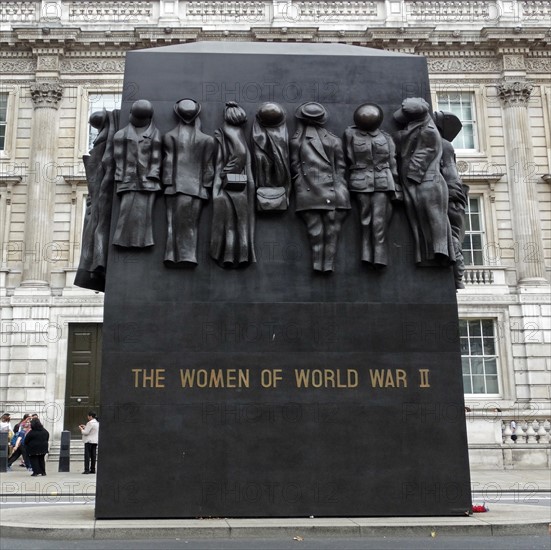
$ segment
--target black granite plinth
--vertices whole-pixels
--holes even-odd
[[[288,212],[256,216],[256,263],[242,269],[222,269],[208,256],[212,211],[207,204],[200,220],[198,267],[170,268],[163,264],[166,233],[165,206],[161,195],[154,207],[154,247],[140,251],[110,247],[105,307],[100,450],[96,512],[97,518],[140,518],[464,515],[471,503],[454,277],[450,267],[417,268],[414,263],[410,230],[402,206],[396,206],[390,228],[390,260],[387,269],[372,270],[361,263],[359,215],[355,201],[343,229],[333,274],[313,273],[305,225],[295,214],[293,199]],[[379,104],[385,112],[384,130],[396,131],[390,116],[407,96],[430,98],[425,58],[350,46],[216,42],[182,45],[127,53],[121,126],[127,123],[130,104],[138,99],[149,99],[155,108],[154,124],[165,134],[177,123],[172,106],[186,96],[202,103],[202,131],[210,135],[221,125],[225,101],[236,101],[248,112],[247,137],[259,103],[275,100],[286,108],[290,137],[295,131],[295,107],[308,100],[322,103],[330,114],[326,128],[341,137],[357,106],[367,101]],[[119,205],[116,199],[113,214],[116,220]]]

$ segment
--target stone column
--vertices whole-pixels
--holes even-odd
[[[62,88],[58,80],[32,82],[30,89],[34,108],[32,125],[30,159],[27,186],[27,199],[25,223],[25,243],[22,282],[22,286],[48,286],[52,253],[52,234],[55,199],[56,170],[58,130],[58,108],[62,93]]]
[[[543,241],[536,184],[533,167],[534,162],[528,115],[528,103],[533,85],[525,80],[504,81],[498,87],[498,93],[503,106],[504,131],[508,169],[508,179],[511,208],[513,235],[515,243],[515,255],[519,285],[546,284],[543,254]]]

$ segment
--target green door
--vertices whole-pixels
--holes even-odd
[[[64,430],[70,430],[73,438],[80,438],[81,434],[78,425],[87,423],[87,411],[92,410],[98,411],[99,405],[99,383],[100,379],[102,324],[69,324],[69,333],[66,390],[65,403]]]

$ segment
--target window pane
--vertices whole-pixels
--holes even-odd
[[[483,218],[481,210],[481,197],[469,197],[469,202],[465,218],[465,236],[463,242],[463,253],[465,265],[484,265],[484,237]]]
[[[483,375],[484,373],[484,360],[481,358],[472,358],[471,361],[471,370],[473,375]]]
[[[5,122],[6,120],[7,105],[8,95],[7,93],[0,93],[0,122]]]
[[[472,393],[486,393],[485,390],[484,376],[477,376],[473,375],[472,378]]]
[[[108,110],[119,109],[121,102],[121,94],[117,93],[98,93],[90,92],[88,97],[89,105],[89,109],[88,114],[90,115],[95,112],[104,109]],[[98,130],[88,125],[89,130],[88,139],[88,150],[92,149],[94,141],[98,134]]]
[[[483,320],[481,321],[482,329],[482,334],[485,336],[491,336],[493,339],[494,333],[494,325],[492,320]]]
[[[460,328],[463,332],[460,338],[462,359],[462,370],[464,385],[465,393],[479,394],[490,393],[494,394],[499,393],[498,366],[497,350],[495,332],[495,320],[489,319],[473,319],[471,320],[460,320]]]
[[[473,251],[472,264],[470,265],[483,265],[484,261],[483,255],[482,251]]]
[[[485,359],[484,365],[485,369],[485,373],[488,375],[497,375],[497,368],[496,361],[493,357],[492,359]]]
[[[6,125],[7,115],[7,107],[8,93],[0,93],[0,150],[4,150],[5,144]]]
[[[494,355],[495,353],[494,339],[492,338],[484,338],[483,343],[484,351],[484,355]]]
[[[482,355],[482,338],[471,338],[470,341],[470,354],[473,355]]]
[[[480,231],[481,229],[480,218],[478,213],[472,213],[469,217],[470,221],[470,228],[468,228],[472,231]],[[476,236],[479,240],[481,237],[480,235],[476,235]]]
[[[481,336],[481,324],[479,320],[474,320],[476,321],[469,321],[469,334],[471,337],[476,336]]]
[[[455,92],[440,93],[437,95],[438,103],[438,109],[450,112],[456,115],[462,123],[463,127],[461,131],[452,143],[456,149],[476,149],[475,132],[474,94],[469,92]]]
[[[471,235],[472,248],[475,250],[481,250],[482,248],[482,238],[480,234],[475,234]]]
[[[498,393],[499,391],[497,376],[489,376],[487,377],[486,378],[486,392],[489,393]]]
[[[459,332],[460,336],[467,336],[467,323],[465,320],[461,319],[459,321]]]

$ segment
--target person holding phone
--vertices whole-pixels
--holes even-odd
[[[96,473],[96,462],[99,428],[99,423],[97,419],[97,414],[93,411],[88,411],[88,421],[86,425],[82,424],[78,426],[81,432],[85,450],[84,463],[85,470],[84,468],[83,474],[92,474]]]

